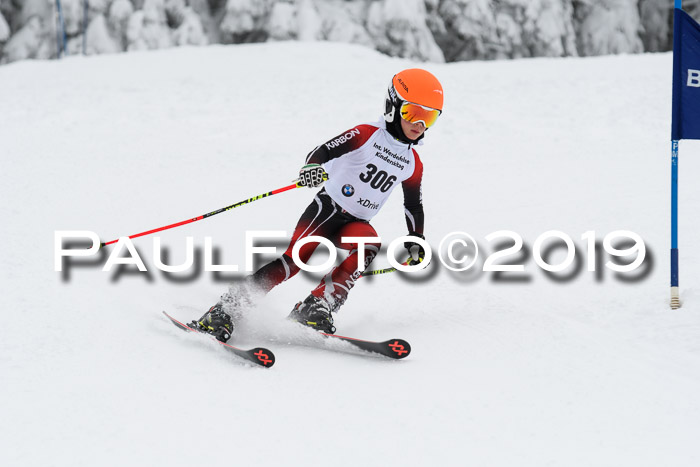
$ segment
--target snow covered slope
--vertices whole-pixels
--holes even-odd
[[[290,183],[308,151],[332,136],[380,115],[384,90],[394,72],[415,64],[349,45],[280,43],[259,45],[181,49],[49,62],[23,62],[0,68],[1,214],[2,291],[0,461],[1,465],[311,465],[692,466],[700,461],[696,440],[700,425],[700,321],[697,292],[700,261],[690,239],[699,228],[700,189],[692,181],[700,176],[699,145],[681,144],[681,311],[668,310],[670,54],[430,65],[445,87],[446,111],[419,150],[425,165],[424,194],[428,239],[435,248],[450,231],[468,231],[482,246],[481,262],[494,248],[484,237],[504,228],[521,234],[528,253],[507,258],[525,265],[525,272],[502,276],[484,272],[452,273],[438,263],[419,279],[394,274],[361,280],[337,318],[339,333],[371,339],[405,338],[413,344],[412,356],[399,362],[308,347],[284,320],[291,307],[315,285],[316,278],[301,275],[277,288],[249,314],[236,345],[271,347],[278,359],[271,370],[246,367],[210,342],[181,333],[159,313],[165,309],[184,321],[199,316],[226,288],[228,278],[202,272],[179,280],[154,268],[152,238],[135,240],[150,273],[100,271],[106,259],[62,273],[53,271],[55,230],[91,230],[108,240],[196,216]],[[221,263],[244,265],[245,230],[290,230],[314,194],[309,190],[294,190],[160,235],[174,265],[184,260],[186,235],[201,249],[206,235],[213,237]],[[599,264],[597,273],[586,271],[584,231],[595,231],[597,240],[620,228],[638,233],[649,249],[643,272],[620,276]],[[537,267],[531,253],[536,237],[555,228],[573,237],[582,268],[558,273],[571,279],[556,282]],[[400,191],[372,222],[386,243],[405,232]],[[388,265],[382,253],[374,266]],[[549,262],[561,261],[559,249]]]

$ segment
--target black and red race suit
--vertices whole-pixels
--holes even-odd
[[[384,121],[375,123],[359,125],[317,147],[307,156],[306,163],[320,163],[329,175],[329,179],[304,212],[298,222],[287,250],[281,257],[259,269],[250,278],[258,289],[265,293],[296,274],[300,269],[292,260],[292,249],[299,239],[309,236],[318,236],[328,238],[338,247],[350,250],[346,259],[326,275],[312,293],[317,296],[323,296],[334,305],[342,304],[361,273],[366,269],[377,254],[381,245],[377,242],[365,246],[365,264],[358,264],[358,244],[342,244],[340,238],[345,237],[377,237],[376,232],[369,222],[385,203],[394,188],[401,183],[403,191],[406,222],[409,232],[423,234],[424,218],[421,189],[423,166],[419,157],[412,144],[406,144],[394,138],[387,130]],[[319,243],[309,243],[301,247],[299,254],[301,260],[306,263]]]

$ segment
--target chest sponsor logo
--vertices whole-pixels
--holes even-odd
[[[380,145],[376,143],[373,143],[373,147],[377,150],[375,156],[396,167],[400,169],[400,170],[404,170],[406,165],[410,165],[411,162],[410,159],[391,151],[387,148]]]
[[[356,136],[360,134],[360,129],[353,129],[333,140],[325,144],[328,150],[335,148],[344,143],[352,139]]]
[[[349,184],[347,184],[342,187],[342,194],[347,197],[351,197],[355,192],[355,190],[353,186]]]
[[[357,204],[359,204],[363,207],[372,210],[378,210],[379,208],[379,204],[375,203],[368,199],[359,198],[357,202]]]

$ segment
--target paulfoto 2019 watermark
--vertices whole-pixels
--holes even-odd
[[[641,236],[629,230],[617,230],[606,234],[601,242],[594,231],[586,231],[579,237],[584,244],[583,248],[576,246],[571,236],[559,230],[549,230],[538,236],[530,248],[524,246],[523,237],[515,231],[499,230],[486,235],[483,239],[496,247],[482,261],[478,267],[484,272],[525,272],[525,263],[531,258],[538,268],[549,273],[555,273],[569,269],[575,263],[581,264],[582,259],[576,254],[583,255],[587,271],[595,272],[603,252],[611,257],[605,264],[606,268],[619,273],[630,273],[641,267],[647,257],[647,248]],[[443,236],[436,253],[427,241],[415,236],[402,236],[394,239],[387,245],[386,258],[391,266],[402,272],[417,272],[429,266],[433,257],[437,256],[440,264],[451,271],[461,272],[473,269],[480,258],[479,244],[469,233],[456,231]],[[292,260],[301,270],[314,273],[329,270],[337,260],[337,248],[327,237],[309,236],[298,240],[292,250]],[[100,239],[96,233],[89,231],[54,231],[54,270],[63,271],[65,258],[96,256],[101,248]],[[276,247],[255,245],[259,240],[288,239],[286,231],[246,231],[245,236],[245,272],[253,272],[255,255],[281,255]],[[123,237],[113,246],[101,270],[109,273],[115,265],[132,265],[142,272],[149,271],[130,237]],[[166,273],[183,273],[195,266],[194,237],[185,237],[185,260],[180,265],[164,264],[160,237],[153,237],[153,263],[156,269]],[[214,264],[212,237],[204,237],[203,250],[203,270],[207,272],[240,272],[239,264]],[[322,264],[310,265],[300,259],[299,250],[308,243],[317,243],[327,249],[328,257]],[[357,246],[359,263],[364,264],[366,245],[383,243],[381,237],[342,237],[341,242]],[[424,260],[418,263],[406,264],[398,259],[407,257],[404,247],[405,242],[413,242],[422,246],[425,252]],[[91,247],[65,247],[66,239],[91,242]],[[552,252],[558,249],[564,249],[563,258],[554,263],[549,262]],[[633,258],[622,265],[611,258]]]

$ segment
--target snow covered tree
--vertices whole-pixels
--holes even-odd
[[[83,12],[83,0],[61,0],[61,2],[64,20],[64,25],[67,36],[72,37],[82,32]]]
[[[645,51],[649,51],[654,52],[668,49],[670,36],[669,29],[671,25],[669,20],[671,11],[666,0],[640,0],[639,7],[640,20],[643,28],[641,35]]]
[[[127,34],[129,19],[134,11],[133,6],[129,0],[114,0],[109,7],[107,15],[107,20],[109,28],[122,51],[127,49],[128,43]]]
[[[14,10],[15,14],[9,23],[13,32],[3,49],[2,63],[6,63],[31,58],[46,59],[56,55],[55,37],[51,34],[53,29],[48,27],[54,18],[48,0],[26,0],[18,9]]]
[[[3,49],[3,63],[32,58],[43,58],[40,52],[43,39],[43,27],[41,19],[37,16],[33,16],[23,25],[21,29],[12,36]]]
[[[367,29],[375,44],[376,49],[389,55],[407,58],[437,62],[444,62],[445,58],[428,27],[426,20],[427,11],[423,0],[384,0],[376,2],[372,2],[369,7],[367,22]]]
[[[185,45],[205,45],[209,43],[201,20],[191,7],[185,7],[178,11],[179,17],[179,21],[176,28],[172,30],[172,35],[173,43],[180,46]]]
[[[433,29],[433,33],[438,44],[441,48],[447,61],[457,61],[478,58],[491,58],[497,56],[500,48],[496,21],[490,0],[442,0],[433,11],[433,17],[429,23]]]
[[[269,33],[265,27],[274,2],[267,0],[228,0],[226,7],[226,12],[223,18],[220,26],[224,43],[261,42],[267,40]]]
[[[156,49],[169,47],[173,44],[167,24],[164,0],[144,0],[143,9],[135,11],[130,17],[127,28],[127,51],[137,50]]]
[[[577,56],[576,39],[573,21],[573,9],[569,0],[506,0],[499,3],[496,10],[496,23],[499,37],[505,56],[511,58],[545,56]]]
[[[366,2],[347,2],[339,0],[324,2],[315,2],[315,6],[320,18],[320,31],[319,35],[320,39],[335,42],[344,42],[364,45],[370,47],[374,48],[374,43],[365,26],[367,14]]]
[[[321,39],[321,32],[322,20],[312,0],[301,0],[298,5],[297,13],[298,31],[298,40],[309,41]]]
[[[643,45],[640,35],[642,30],[637,5],[637,0],[574,0],[573,5],[578,26],[577,31],[577,37],[578,49],[581,55],[596,55],[626,53],[637,53],[643,51]]]
[[[673,0],[87,0],[88,5],[88,53],[162,48],[177,45],[227,44],[276,40],[322,40],[354,43],[373,48],[389,55],[436,62],[545,56],[577,56],[671,50]],[[0,60],[4,62],[29,58],[48,58],[56,56],[57,37],[54,0],[0,0]],[[61,0],[69,53],[81,53],[84,28],[84,0]],[[684,9],[697,17],[700,12],[700,0],[685,0]]]
[[[1,11],[0,12],[0,43],[4,43],[5,42],[9,39],[10,35],[10,28]]]
[[[101,14],[96,16],[89,22],[86,33],[87,54],[117,53],[123,50],[122,46],[121,39],[113,33],[110,29],[108,21],[104,15]]]
[[[276,2],[272,7],[267,21],[266,28],[268,32],[268,36],[270,40],[295,40],[298,36],[297,6],[291,2]]]

